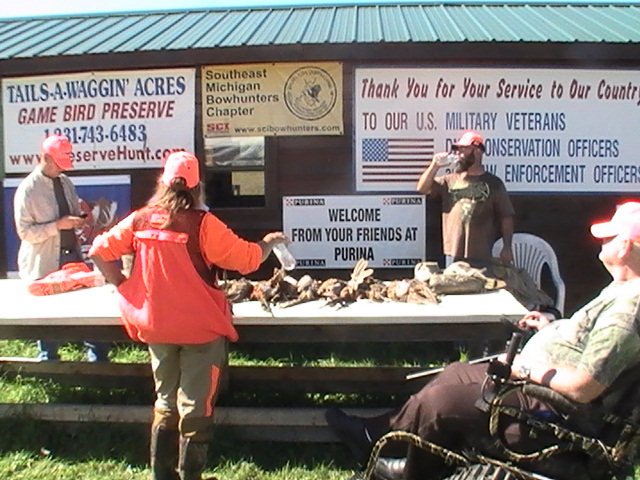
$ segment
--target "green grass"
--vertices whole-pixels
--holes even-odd
[[[134,425],[90,424],[59,424],[29,420],[0,420],[0,479],[31,480],[147,480],[151,477],[148,465],[148,426]],[[323,444],[248,442],[234,438],[232,432],[219,427],[209,454],[207,474],[223,480],[341,480],[349,478],[356,466],[340,444]],[[323,366],[432,365],[445,347],[392,346],[380,357],[380,349],[360,346],[325,345],[296,348],[283,345],[265,347],[233,346],[229,361],[235,365],[319,365]],[[153,398],[152,390],[113,390],[64,386],[51,381],[19,376],[12,378],[0,376],[0,403],[85,403],[151,405]],[[314,406],[333,404],[362,405],[388,405],[397,400],[388,396],[321,394],[312,393],[234,394],[220,399],[220,404],[228,403],[233,405]],[[149,354],[144,346],[131,344],[117,344],[110,354],[111,361],[149,363]],[[37,353],[34,341],[0,341],[0,356],[35,357]],[[65,344],[59,349],[62,360],[85,360],[85,350],[81,344]]]
[[[132,426],[76,425],[54,425],[44,422],[22,421],[3,421],[3,431],[19,431],[19,435],[5,435],[0,442],[0,479],[59,480],[101,480],[118,479],[147,480],[151,477],[147,464],[147,427]],[[341,447],[334,445],[299,445],[263,442],[255,443],[234,440],[232,434],[223,430],[216,432],[220,438],[213,442],[208,459],[207,475],[227,480],[343,480],[352,473],[350,460]]]
[[[302,366],[371,366],[378,365],[401,366],[428,366],[441,365],[444,359],[449,361],[460,358],[464,359],[466,354],[453,351],[450,342],[433,342],[426,346],[422,344],[400,343],[388,344],[381,348],[377,345],[367,344],[308,344],[301,348],[289,345],[246,345],[232,344],[230,354],[231,365]],[[143,345],[130,343],[115,344],[110,354],[111,361],[127,363],[148,363],[150,359],[148,351]],[[13,340],[0,340],[0,356],[32,358],[38,356],[35,341]],[[86,360],[84,345],[77,343],[63,343],[60,348],[59,353],[63,361],[81,361]]]
[[[0,420],[0,480],[149,480],[148,455],[148,425],[57,423],[21,419],[17,420]],[[249,442],[235,438],[232,430],[218,427],[209,452],[208,465],[204,478],[215,477],[221,480],[347,480],[357,467],[350,456],[340,444]],[[386,365],[431,367],[442,364],[443,360],[466,359],[465,352],[452,354],[451,344],[414,345],[410,344],[394,344],[383,347],[360,345],[310,345],[303,349],[280,345],[254,347],[245,345],[232,347],[230,362],[235,365],[272,365],[363,366]],[[113,390],[64,386],[54,382],[19,376],[12,378],[0,376],[0,403],[82,403],[151,405],[154,396],[151,389]],[[218,403],[239,406],[319,406],[335,404],[353,406],[381,406],[398,405],[404,400],[401,396],[385,395],[355,395],[308,393],[291,393],[255,394],[231,392]],[[118,344],[111,352],[111,361],[148,363],[150,355],[142,345]],[[36,357],[35,341],[0,341],[0,356]],[[85,360],[84,348],[78,344],[65,344],[60,351],[63,360]],[[637,470],[634,480],[640,480],[640,474]]]
[[[289,345],[234,345],[230,353],[230,364],[235,365],[302,366],[384,366],[427,367],[441,365],[444,359],[449,361],[460,358],[460,354],[452,349],[451,343],[445,342],[434,342],[427,345],[407,343],[377,344],[307,344],[302,348],[296,348]]]

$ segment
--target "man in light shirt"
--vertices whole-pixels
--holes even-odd
[[[19,275],[24,280],[31,281],[38,280],[59,269],[67,263],[83,261],[75,231],[83,227],[85,222],[80,210],[80,199],[72,182],[64,172],[73,168],[72,158],[72,146],[66,137],[58,135],[49,135],[42,144],[39,162],[35,169],[19,184],[14,197],[14,215],[17,233],[21,241],[18,256]],[[59,360],[58,350],[59,342],[38,340],[39,360]],[[90,361],[107,361],[108,345],[84,343],[89,348],[88,355]]]

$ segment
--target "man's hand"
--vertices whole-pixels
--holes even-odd
[[[513,367],[515,364],[517,370],[520,366],[522,362],[522,357],[518,354],[517,354],[513,357],[512,364],[512,370],[513,372]],[[502,353],[498,355],[497,360],[501,363],[506,364],[507,362],[507,353]]]
[[[439,168],[449,166],[451,163],[449,156],[451,154],[448,152],[439,152],[434,155],[431,162],[431,166]]]
[[[527,329],[531,329],[540,330],[545,327],[550,323],[550,319],[542,313],[537,311],[531,311],[518,321],[518,325],[522,328]]]
[[[513,253],[511,248],[506,246],[504,246],[500,253],[500,259],[502,263],[506,265],[510,265],[513,264]]]
[[[421,175],[416,186],[416,190],[420,193],[426,195],[430,195],[436,177],[441,167],[445,167],[451,164],[448,152],[440,152],[435,154],[425,170]]]
[[[56,221],[56,225],[58,230],[68,230],[79,229],[83,227],[85,222],[84,218],[77,216],[68,215],[61,218]]]

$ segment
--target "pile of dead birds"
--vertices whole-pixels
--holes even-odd
[[[349,280],[332,278],[322,281],[316,280],[306,274],[297,280],[282,269],[275,269],[271,278],[263,281],[251,281],[245,278],[221,281],[220,286],[231,303],[246,301],[259,301],[265,309],[270,310],[272,305],[284,308],[315,300],[325,300],[327,304],[344,306],[361,299],[377,302],[394,301],[421,304],[438,303],[440,295],[477,293],[504,287],[504,282],[484,275],[483,271],[471,267],[464,262],[455,262],[442,272],[433,262],[418,263],[414,270],[414,278],[389,281],[382,281],[374,278],[373,273],[366,260],[362,259],[356,263]]]

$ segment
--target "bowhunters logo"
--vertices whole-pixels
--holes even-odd
[[[299,118],[305,120],[317,120],[327,115],[333,108],[336,102],[337,92],[336,86],[332,77],[323,69],[316,67],[311,66],[300,68],[291,74],[287,80],[284,87],[284,97],[285,103],[290,112]]]

